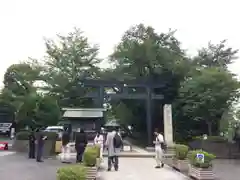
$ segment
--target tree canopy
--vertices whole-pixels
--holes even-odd
[[[159,33],[152,27],[139,24],[128,29],[123,35],[120,41],[116,46],[113,53],[109,55],[108,63],[112,63],[113,67],[101,69],[99,65],[103,61],[98,57],[99,49],[97,45],[89,43],[88,39],[80,29],[75,29],[67,35],[57,35],[57,40],[45,39],[46,51],[46,55],[44,61],[36,60],[12,65],[7,70],[4,77],[4,87],[1,95],[0,100],[13,106],[18,115],[17,118],[20,122],[26,119],[30,119],[41,124],[55,124],[61,118],[60,111],[61,107],[96,107],[95,99],[85,98],[81,98],[87,93],[94,91],[94,88],[88,88],[79,83],[81,79],[102,79],[127,80],[146,79],[154,83],[164,82],[167,87],[156,89],[154,93],[164,95],[164,100],[152,102],[153,106],[153,126],[162,128],[162,124],[160,122],[163,118],[162,108],[164,104],[169,103],[173,104],[174,133],[177,140],[183,140],[195,135],[199,135],[203,133],[207,133],[211,135],[219,133],[220,120],[225,113],[239,97],[239,82],[234,74],[229,71],[227,67],[236,60],[238,51],[228,46],[226,40],[220,41],[219,45],[209,42],[208,46],[200,48],[197,55],[193,57],[188,56],[185,51],[181,46],[181,42],[175,37],[175,31],[170,30],[165,33]],[[109,113],[123,124],[129,124],[134,125],[136,130],[144,137],[146,132],[145,116],[146,118],[145,104],[143,101],[118,99],[120,100],[110,100],[111,106]],[[41,87],[34,84],[38,81],[42,81]],[[142,92],[142,89],[134,89],[134,91]]]

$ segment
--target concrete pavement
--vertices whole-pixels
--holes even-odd
[[[9,151],[0,151],[0,158],[2,156],[6,156],[15,154],[15,152]]]
[[[30,160],[22,154],[18,154],[14,152],[8,151],[0,151],[0,160],[1,164],[0,169],[0,179],[3,180],[13,179],[22,180],[56,180],[56,172],[58,168],[67,165],[61,163],[57,160],[53,159],[46,159],[44,163],[38,163],[34,160]],[[105,158],[102,165],[103,169],[99,172],[100,180],[147,180],[145,179],[154,180],[187,180],[188,178],[179,173],[175,171],[171,168],[167,166],[162,169],[155,169],[155,160],[152,158],[131,158],[120,158],[119,171],[115,172],[113,169],[110,173],[106,171],[107,167],[107,159]],[[214,172],[216,173],[217,179],[222,180],[235,180],[239,178],[240,174],[239,167],[240,169],[240,160],[214,160]]]
[[[0,151],[0,163],[1,161],[0,172],[1,180],[15,179],[22,180],[52,180],[56,179],[56,172],[59,167],[67,165],[61,163],[57,160],[46,159],[44,163],[36,163],[36,161],[27,159],[25,156],[13,152],[5,151]],[[102,172],[101,170],[98,175],[100,180],[147,180],[145,179],[157,180],[161,177],[161,180],[186,180],[186,177],[185,177],[179,173],[174,171],[170,167],[165,167],[161,169],[154,169],[155,163],[154,159],[150,158],[120,158],[120,166],[119,171],[115,172],[114,170],[110,172],[106,172],[107,159],[104,159],[103,166]]]
[[[107,159],[104,159],[103,169],[105,169],[99,173],[100,177],[101,180],[148,180],[146,179],[153,180],[160,180],[158,179],[165,180],[188,180],[189,178],[173,170],[170,167],[166,166],[163,168],[159,169],[155,169],[155,160],[150,158],[120,158],[119,161],[119,171],[114,171],[114,169],[111,170],[113,171],[108,172],[106,171],[107,167]]]
[[[30,160],[26,157],[21,154],[21,155],[14,153],[14,152],[7,154],[7,151],[1,151],[0,154],[0,160],[1,164],[0,169],[0,179],[2,180],[6,180],[10,179],[15,180],[55,180],[56,178],[56,172],[59,167],[64,166],[59,161],[53,160],[47,160],[46,159],[44,163],[37,163],[34,159]]]

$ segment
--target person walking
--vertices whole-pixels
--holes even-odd
[[[70,159],[70,150],[68,146],[68,145],[70,141],[70,135],[67,129],[68,128],[65,128],[63,133],[62,134],[62,147],[61,152],[62,150],[62,155],[61,157],[62,163],[68,163]]]
[[[35,159],[35,142],[36,140],[35,135],[33,130],[32,130],[29,135],[29,151],[28,155],[29,159]]]
[[[118,171],[119,167],[119,154],[123,145],[122,139],[116,131],[117,130],[113,130],[113,131],[108,133],[107,137],[106,142],[105,144],[108,152],[108,171],[111,171],[112,165],[113,163],[115,171]]]
[[[100,131],[98,132],[97,133],[97,134],[94,139],[94,144],[100,147],[100,158],[102,161],[103,157],[103,154],[104,140],[103,136]]]
[[[36,161],[39,162],[43,162],[42,158],[43,154],[44,146],[44,142],[47,138],[47,136],[44,136],[42,132],[39,130],[37,130],[38,135],[36,136],[38,136],[37,139],[37,152]]]
[[[156,162],[157,164],[155,168],[159,168],[164,167],[163,158],[163,148],[162,148],[164,143],[164,139],[163,135],[156,130],[155,129],[154,135],[155,133],[155,141],[153,142],[155,145],[155,154]]]
[[[76,133],[75,146],[75,148],[77,153],[76,157],[76,161],[77,163],[81,163],[82,161],[82,157],[86,147],[88,143],[87,135],[86,134],[82,128],[80,131],[81,132]]]

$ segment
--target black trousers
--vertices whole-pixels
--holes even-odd
[[[30,159],[34,159],[35,157],[35,143],[34,142],[30,142],[29,145],[29,151],[28,155]]]
[[[37,149],[36,155],[37,153],[36,157],[37,155],[36,160],[37,161],[39,161],[37,162],[42,161],[43,151],[44,146],[43,145],[39,145],[38,144]]]
[[[112,163],[114,165],[114,169],[117,170],[118,170],[119,164],[119,160],[118,156],[109,156],[108,159],[108,169],[110,170],[112,167]]]
[[[77,155],[76,158],[76,162],[82,162],[83,152],[84,154],[85,149],[85,145],[81,144],[77,144],[79,145],[76,145],[75,149],[76,148]]]

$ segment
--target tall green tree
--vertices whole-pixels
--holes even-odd
[[[86,106],[92,106],[92,100],[84,100],[79,98],[84,95],[88,89],[86,88],[81,88],[81,85],[79,83],[81,79],[88,78],[94,78],[98,77],[98,71],[99,69],[97,65],[101,62],[97,57],[98,53],[98,45],[91,45],[88,40],[79,29],[75,29],[74,31],[65,36],[61,35],[57,35],[57,40],[47,39],[45,42],[47,55],[45,58],[45,62],[44,64],[45,70],[43,74],[44,80],[47,85],[47,90],[51,95],[56,96],[59,100],[60,106],[71,106],[75,107]]]
[[[33,126],[33,127],[37,124],[41,125],[52,124],[56,124],[57,120],[59,120],[60,112],[59,108],[54,99],[48,100],[49,98],[43,96],[37,92],[38,88],[33,84],[42,78],[40,78],[41,69],[35,63],[33,67],[31,63],[23,62],[25,63],[15,64],[10,66],[7,70],[4,76],[4,87],[0,96],[0,100],[6,104],[6,103],[13,107],[16,115],[15,119],[21,127],[26,125]]]
[[[239,95],[238,91],[239,87],[239,83],[231,74],[220,68],[208,68],[201,70],[190,78],[183,82],[181,87],[179,91],[179,97],[182,106],[182,110],[187,116],[192,118],[192,120],[201,121],[205,122],[208,130],[208,134],[212,136],[213,125],[218,126],[221,118],[223,114],[232,104],[232,103],[238,99]]]
[[[233,74],[228,71],[227,66],[232,63],[233,63],[237,56],[236,54],[238,51],[228,46],[226,39],[218,44],[209,43],[207,48],[202,48],[198,51],[198,55],[193,58],[190,70],[184,81],[182,81],[177,98],[173,101],[174,113],[175,138],[190,139],[194,136],[202,135],[203,133],[214,134],[219,133],[219,127],[223,125],[220,122],[223,117],[225,112],[228,112],[232,105],[239,96],[237,89],[239,88],[239,83]]]
[[[11,104],[15,107],[17,115],[17,117],[19,117],[20,109],[24,107],[22,106],[27,106],[27,102],[31,101],[32,104],[36,101],[31,97],[34,97],[36,93],[36,89],[33,84],[34,84],[39,77],[39,75],[40,71],[31,67],[29,64],[25,63],[20,63],[18,64],[14,64],[9,67],[4,75],[4,87],[1,94],[1,98],[2,100]]]
[[[198,51],[198,56],[195,57],[194,60],[197,64],[198,65],[202,67],[221,67],[227,70],[229,64],[231,64],[238,58],[237,56],[238,50],[232,48],[227,45],[227,40],[223,40],[218,44],[212,44],[210,41],[207,48],[203,48]]]
[[[175,31],[170,31],[166,33],[158,33],[151,27],[140,24],[130,28],[130,29],[126,31],[118,45],[116,47],[114,52],[110,57],[110,61],[115,67],[114,69],[107,72],[109,78],[114,78],[118,80],[126,80],[131,79],[135,80],[144,79],[152,82],[153,83],[166,83],[166,87],[162,89],[155,89],[155,93],[162,93],[165,97],[164,101],[157,101],[154,103],[155,109],[159,109],[153,119],[158,120],[163,118],[160,115],[159,111],[164,103],[169,103],[173,101],[177,95],[180,84],[185,77],[190,67],[191,61],[186,56],[181,47],[181,43],[175,38]],[[146,122],[145,102],[133,100],[134,101],[120,100],[122,104],[129,108],[134,115],[135,126],[139,127],[139,130],[146,132],[146,125],[142,122]],[[135,92],[145,92],[141,89],[134,89]],[[120,111],[124,111],[119,114],[125,114],[124,108],[118,108]],[[141,123],[141,126],[137,125]]]
[[[35,115],[34,120],[35,118],[36,123],[46,126],[52,125],[56,125],[59,121],[61,118],[61,111],[57,101],[54,97],[50,96],[44,96],[40,98],[38,103],[37,104],[35,111]]]

